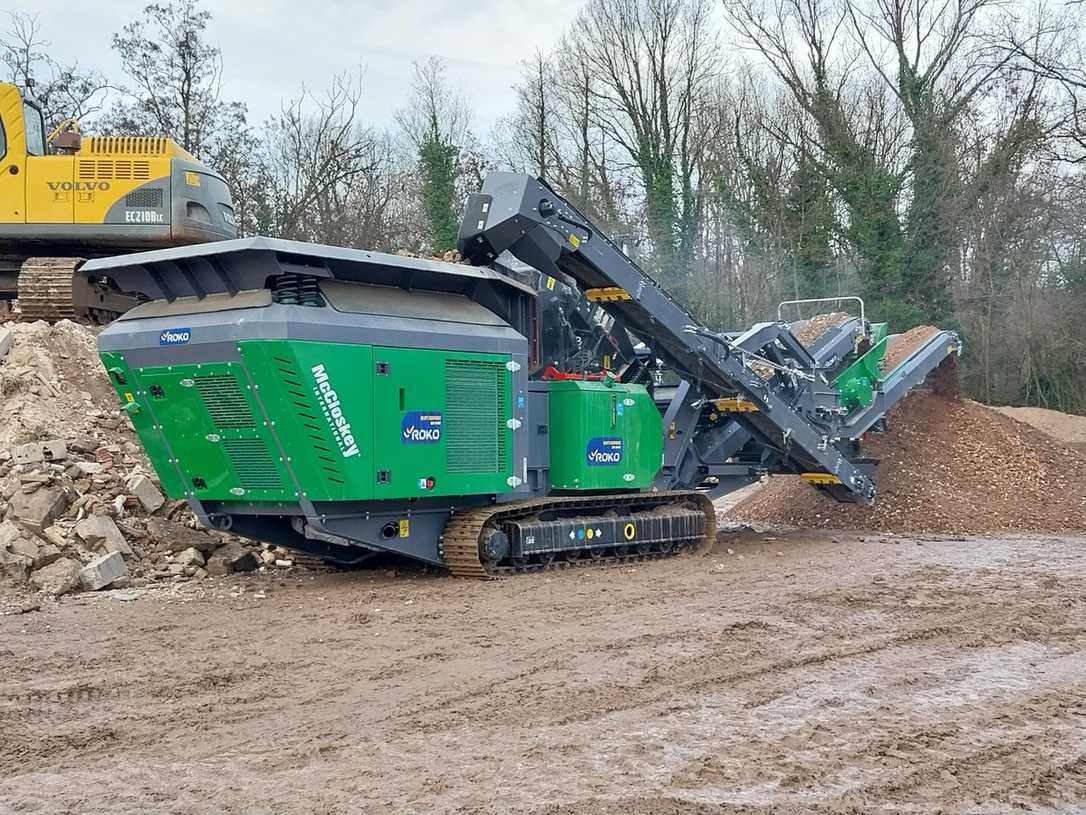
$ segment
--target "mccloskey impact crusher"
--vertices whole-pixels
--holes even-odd
[[[887,409],[960,348],[956,334],[938,331],[891,371],[880,371],[887,326],[851,317],[805,347],[779,318],[736,333],[715,333],[697,321],[576,209],[542,181],[521,174],[495,173],[468,199],[458,247],[469,265],[257,237],[94,260],[83,268],[146,300],[100,333],[100,357],[168,495],[185,499],[205,524],[349,565],[386,550],[449,568],[454,574],[479,577],[544,567],[554,561],[652,558],[713,539],[716,518],[706,491],[724,492],[772,473],[796,473],[840,501],[872,502],[874,462],[861,456],[861,435],[881,428]]]

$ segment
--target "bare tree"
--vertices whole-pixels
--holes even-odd
[[[445,144],[462,145],[468,139],[471,121],[471,109],[464,95],[451,86],[447,76],[447,65],[438,57],[432,57],[424,62],[413,62],[412,96],[409,104],[395,113],[395,121],[418,150],[429,139]]]
[[[630,209],[635,197],[629,193],[632,179],[629,155],[597,125],[598,113],[594,96],[595,78],[591,67],[580,52],[566,40],[550,54],[540,52],[522,64],[521,75],[514,87],[518,104],[511,115],[500,120],[492,136],[499,166],[543,176],[589,217],[615,233],[630,234],[634,229]]]
[[[241,103],[224,104],[221,99],[221,52],[206,40],[206,30],[212,15],[200,6],[199,0],[178,0],[174,2],[147,5],[140,16],[113,36],[113,46],[132,85],[124,90],[128,100],[116,108],[107,119],[109,126],[124,132],[168,135],[199,158],[214,150],[214,143],[224,132],[244,123],[245,108]]]
[[[1085,11],[1075,3],[1067,3],[1067,7],[1057,12],[1043,8],[1033,18],[1027,18],[1021,25],[1007,24],[997,45],[1009,55],[1018,70],[1034,77],[1059,92],[1059,101],[1052,108],[1053,119],[1050,132],[1054,140],[1053,149],[1061,161],[1078,164],[1086,163],[1086,67],[1086,38],[1083,33]]]
[[[50,53],[51,43],[42,36],[38,15],[9,12],[9,30],[0,39],[0,59],[6,66],[9,80],[15,84],[28,89],[32,97],[42,106],[47,128],[52,129],[68,118],[81,119],[97,112],[105,102],[111,84],[98,72],[80,69],[77,63],[63,65]]]
[[[520,81],[514,88],[517,98],[514,129],[520,138],[520,146],[534,173],[541,177],[548,177],[553,173],[558,162],[556,146],[556,127],[552,88],[555,74],[553,59],[537,50],[532,59],[523,61]]]
[[[1036,147],[1035,98],[1027,89],[1019,103],[1004,110],[1017,116],[988,143],[987,160],[967,170],[960,156],[961,132],[994,85],[1014,73],[1006,52],[996,47],[994,32],[1011,11],[992,0],[956,0],[934,4],[921,0],[792,0],[738,0],[728,6],[730,20],[750,47],[758,51],[816,124],[824,161],[835,189],[848,208],[848,237],[864,259],[865,292],[890,316],[907,323],[948,317],[952,281],[960,276],[960,226],[978,192],[973,188]],[[879,133],[895,133],[894,143],[879,143]]]
[[[705,147],[715,136],[696,125],[699,110],[719,68],[720,56],[708,0],[590,0],[568,33],[568,47],[581,56],[594,81],[585,84],[591,96],[592,123],[622,150],[638,171],[643,186],[649,233],[660,270],[678,277],[692,255],[703,199],[697,168]]]
[[[265,170],[269,183],[268,228],[273,234],[294,239],[340,242],[349,234],[348,223],[354,215],[350,211],[356,183],[368,177],[379,165],[381,149],[375,134],[358,121],[358,107],[362,94],[361,71],[336,76],[324,94],[317,95],[305,90],[298,96],[283,103],[280,114],[272,119],[265,129],[266,153]],[[386,195],[372,182],[368,187],[376,195]]]
[[[181,0],[146,6],[139,17],[113,36],[113,45],[129,83],[121,89],[122,98],[97,121],[97,128],[122,135],[165,135],[222,174],[232,190],[242,235],[260,229],[266,218],[258,215],[263,186],[262,169],[257,166],[258,138],[247,121],[247,107],[241,102],[221,99],[222,60],[219,48],[207,40],[211,14],[200,6],[199,0]]]

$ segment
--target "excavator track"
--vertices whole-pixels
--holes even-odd
[[[484,579],[563,566],[605,565],[611,563],[655,559],[672,555],[683,549],[695,549],[709,546],[715,540],[716,524],[714,504],[700,492],[664,491],[664,492],[543,498],[476,508],[454,514],[445,527],[441,544],[442,555],[451,573],[459,577]],[[699,541],[684,541],[678,544],[659,540],[642,543],[635,538],[600,546],[573,546],[560,551],[546,553],[533,558],[487,561],[480,555],[484,533],[507,523],[530,520],[542,513],[557,513],[571,528],[581,524],[590,526],[621,510],[634,519],[649,516],[666,517],[669,511],[689,513],[692,508],[704,513],[704,524]]]
[[[24,321],[44,320],[49,322],[77,317],[74,296],[76,271],[83,262],[83,258],[65,257],[33,257],[23,261],[18,278],[18,303]]]
[[[43,320],[51,323],[63,319],[79,319],[103,325],[116,318],[136,304],[136,300],[113,290],[103,283],[95,283],[77,272],[85,260],[80,257],[29,257],[22,262],[17,279],[17,298],[23,321]]]

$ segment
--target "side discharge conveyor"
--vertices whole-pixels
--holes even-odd
[[[782,321],[761,323],[746,331],[719,335],[699,324],[586,220],[540,181],[499,173],[469,202],[461,241],[472,266],[258,237],[91,261],[83,273],[109,278],[119,290],[146,300],[99,334],[100,355],[113,385],[169,497],[186,500],[203,523],[349,565],[388,551],[449,568],[456,575],[481,577],[544,568],[555,563],[591,563],[660,557],[712,541],[716,517],[705,490],[727,491],[768,473],[797,472],[841,500],[873,499],[872,465],[860,456],[859,436],[879,427],[889,407],[958,348],[955,335],[941,331],[889,373],[879,368],[887,332],[859,317],[844,321],[805,347]]]

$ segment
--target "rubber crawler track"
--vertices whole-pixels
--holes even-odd
[[[542,565],[521,569],[510,567],[487,568],[479,557],[480,536],[488,522],[509,520],[529,515],[540,510],[554,508],[605,512],[619,504],[636,512],[668,505],[695,504],[706,514],[705,532],[701,546],[706,546],[714,542],[716,528],[715,511],[711,501],[702,492],[666,491],[653,493],[555,497],[492,505],[454,514],[446,526],[442,538],[442,555],[453,576],[480,579],[487,579],[523,571],[533,571],[548,567]],[[674,552],[655,552],[637,555],[608,555],[598,558],[587,558],[576,561],[577,565],[598,565],[667,556]]]

